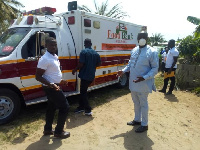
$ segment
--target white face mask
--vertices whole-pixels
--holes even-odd
[[[139,41],[139,45],[142,46],[144,46],[146,44],[146,40],[144,39],[140,39]]]

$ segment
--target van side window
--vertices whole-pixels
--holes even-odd
[[[33,57],[40,56],[44,54],[44,51],[45,47],[41,45],[41,36],[37,37],[36,34],[33,34],[23,46],[22,49],[21,54],[23,59],[27,59],[29,57]],[[54,32],[53,32],[43,32],[46,34],[51,37],[57,38],[56,37]]]

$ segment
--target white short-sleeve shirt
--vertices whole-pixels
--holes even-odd
[[[54,56],[47,51],[46,52],[39,60],[37,67],[38,68],[45,70],[44,74],[43,75],[44,78],[51,83],[60,83],[62,78],[62,74],[60,68],[60,63],[58,59],[58,56],[55,54]]]
[[[171,68],[172,65],[174,61],[174,58],[172,57],[178,57],[179,55],[179,54],[178,50],[174,47],[175,48],[170,49],[168,52],[166,60],[165,68]],[[176,65],[172,68],[177,68],[177,63]]]
[[[162,55],[162,62],[166,63],[166,61],[167,53],[165,51]]]

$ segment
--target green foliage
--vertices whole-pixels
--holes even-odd
[[[2,22],[4,23],[0,23],[0,35],[5,31],[8,29],[9,25],[10,24],[6,21]]]
[[[156,46],[160,43],[164,42],[163,34],[162,36],[161,33],[155,33],[154,35],[153,33],[151,37],[149,37],[149,40],[152,46]]]
[[[200,25],[200,19],[192,16],[188,16],[187,19],[188,21],[196,25]]]
[[[193,37],[193,36],[190,35],[188,36],[181,41],[178,48],[181,56],[183,56],[186,60],[186,61],[191,63],[194,64],[199,64],[200,62],[200,37],[198,38]]]
[[[0,14],[0,34],[6,30],[9,26],[9,24],[11,21],[11,20],[15,19],[20,11],[16,8],[19,7],[24,7],[21,3],[15,0],[0,0],[0,11],[1,9]]]
[[[198,87],[193,90],[191,91],[194,92],[196,94],[200,94],[200,87]]]
[[[197,38],[200,37],[200,19],[192,16],[189,16],[188,15],[187,20],[195,25],[197,25],[197,26],[194,32],[194,36]]]
[[[95,10],[95,12],[93,13],[105,16],[112,18],[118,19],[122,19],[127,16],[128,16],[127,13],[122,11],[122,6],[120,6],[120,3],[119,3],[115,5],[109,10],[108,9],[108,0],[106,0],[105,4],[103,1],[102,4],[98,6],[97,2],[95,1],[97,0],[94,0]],[[81,5],[83,6],[78,6],[79,11],[80,10],[83,10],[87,12],[91,12],[93,11],[86,6],[87,5]]]

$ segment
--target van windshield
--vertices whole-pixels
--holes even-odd
[[[0,36],[0,57],[7,56],[11,54],[12,52],[18,45],[21,41],[28,33],[31,29],[29,28],[13,28],[9,29]]]

